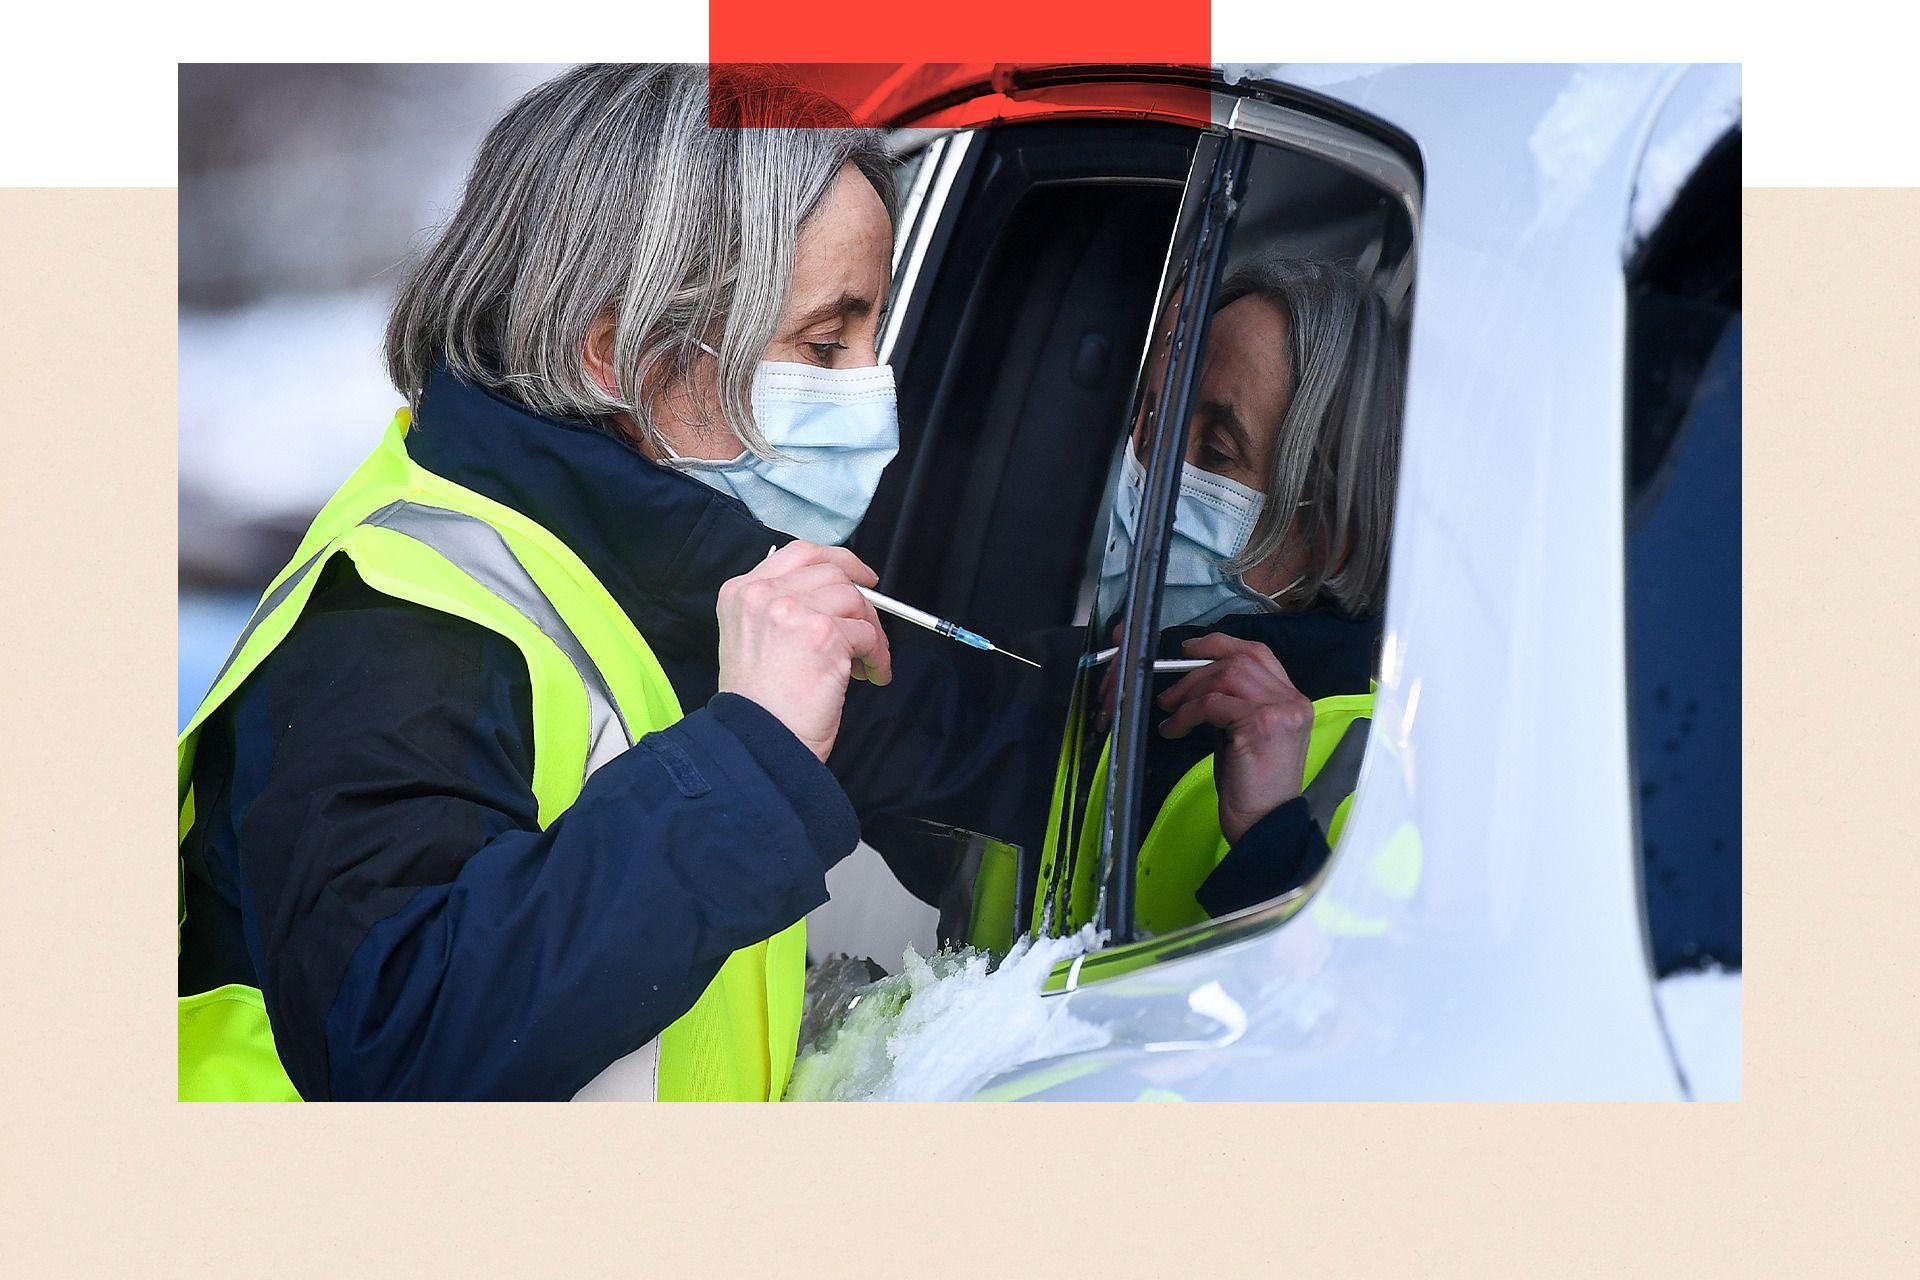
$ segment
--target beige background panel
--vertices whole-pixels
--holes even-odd
[[[0,1252],[13,1274],[386,1275],[570,1274],[836,1276],[1383,1274],[1872,1274],[1911,1267],[1915,1235],[1912,1084],[1920,1070],[1912,919],[1920,891],[1907,737],[1916,717],[1914,478],[1920,471],[1920,192],[1750,192],[1747,204],[1747,930],[1756,979],[1746,998],[1745,1102],[1710,1106],[721,1107],[487,1106],[183,1107],[173,1102],[171,766],[174,701],[174,193],[0,191],[0,343],[7,373],[5,712],[5,893],[0,895],[5,1130],[0,1167]]]

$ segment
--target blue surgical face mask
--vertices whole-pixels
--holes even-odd
[[[1221,567],[1245,549],[1264,509],[1266,496],[1238,482],[1183,463],[1161,599],[1160,622],[1161,627],[1211,623],[1229,614],[1272,609],[1271,603]],[[1130,442],[1126,447],[1114,503],[1112,531],[1103,562],[1097,598],[1100,619],[1109,618],[1124,598],[1144,490],[1144,470]]]
[[[671,455],[662,462],[741,500],[760,523],[802,539],[825,544],[841,544],[854,532],[876,492],[882,473],[897,452],[899,435],[892,368],[884,365],[850,369],[826,369],[801,363],[762,362],[756,371],[750,399],[756,421],[766,441],[782,457],[765,460],[746,450],[733,459],[712,461]]]

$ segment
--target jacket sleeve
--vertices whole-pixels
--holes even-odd
[[[748,700],[724,694],[610,762],[589,779],[575,803],[544,831],[535,820],[526,672],[516,650],[483,629],[398,603],[308,616],[254,677],[237,707],[239,743],[260,742],[262,751],[237,751],[235,803],[245,926],[284,1062],[305,1098],[567,1098],[611,1062],[644,1044],[691,1006],[730,952],[770,936],[825,900],[825,871],[853,848],[858,834],[851,807],[827,770],[771,715]]]
[[[1249,827],[1197,889],[1194,897],[1213,918],[1270,900],[1306,882],[1328,856],[1328,845],[1317,821],[1310,814],[1306,797],[1297,797],[1282,804]]]

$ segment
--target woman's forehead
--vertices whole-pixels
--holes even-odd
[[[877,310],[885,299],[891,256],[892,230],[884,204],[861,172],[850,164],[843,167],[801,229],[796,243],[789,311],[796,316],[811,316],[820,311],[862,315]]]
[[[1290,384],[1287,323],[1281,309],[1260,297],[1244,297],[1223,308],[1214,316],[1209,333],[1207,363],[1202,377],[1201,398],[1229,404],[1236,409],[1239,417],[1255,432],[1271,436],[1284,413]]]
[[[1266,298],[1251,294],[1238,299],[1219,310],[1212,320],[1209,342],[1209,351],[1229,353],[1239,364],[1252,365],[1264,362],[1283,373],[1287,360],[1287,322],[1282,309]]]

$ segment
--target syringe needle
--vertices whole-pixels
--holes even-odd
[[[1040,664],[1001,648],[979,635],[950,621],[894,599],[869,587],[859,586],[858,590],[876,610],[898,617],[972,648],[1000,653],[1038,669]]]
[[[1036,669],[1042,669],[1038,662],[995,645],[993,650]]]

